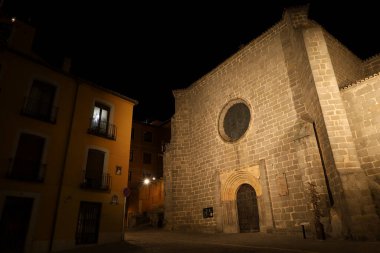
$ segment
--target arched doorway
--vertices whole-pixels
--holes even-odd
[[[240,232],[258,232],[260,228],[259,227],[259,216],[257,200],[256,192],[252,186],[248,184],[242,184],[239,188],[237,192],[237,200],[238,218],[239,222]]]

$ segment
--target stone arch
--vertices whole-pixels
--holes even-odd
[[[255,176],[256,173],[253,173],[249,171],[237,171],[228,176],[222,185],[221,193],[221,197],[222,201],[235,200],[236,200],[236,194],[239,187],[243,184],[248,184],[252,186],[255,190],[258,197],[262,195],[262,188],[260,183],[258,179],[259,175]],[[253,172],[255,172],[254,169]]]
[[[237,192],[240,186],[244,184],[248,184],[255,190],[257,198],[258,204],[259,212],[262,213],[261,209],[264,207],[263,198],[262,199],[263,191],[262,186],[259,180],[260,176],[260,171],[258,165],[244,169],[236,170],[224,173],[220,175],[221,191],[222,222],[223,232],[228,233],[239,233],[239,227],[237,213]]]

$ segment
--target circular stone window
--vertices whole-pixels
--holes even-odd
[[[247,130],[251,119],[251,115],[250,110],[246,102],[240,99],[238,99],[229,102],[223,109],[220,115],[218,127],[219,127],[219,132],[222,138],[227,141],[232,142],[237,140],[243,136]]]

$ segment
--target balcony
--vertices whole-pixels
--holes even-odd
[[[82,189],[98,191],[110,191],[111,187],[111,177],[109,174],[105,174],[97,176],[90,175],[84,171],[82,182],[80,186]]]
[[[26,97],[24,101],[24,105],[21,111],[22,115],[37,119],[51,123],[55,124],[58,110],[58,107],[52,106],[52,104],[44,101],[40,99],[36,99],[31,97]]]
[[[10,165],[7,174],[7,178],[14,180],[27,181],[32,182],[36,182],[40,183],[44,181],[45,172],[46,170],[46,164],[41,164],[40,161],[34,161],[23,159],[16,158],[14,159],[11,158],[9,161],[10,161]]]
[[[116,140],[116,126],[106,121],[98,121],[91,119],[90,120],[90,125],[88,131],[88,133],[94,135],[106,138],[112,140]]]

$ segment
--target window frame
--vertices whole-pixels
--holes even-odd
[[[45,180],[46,168],[47,166],[45,161],[46,157],[46,153],[48,149],[48,137],[34,132],[28,131],[20,131],[17,138],[13,151],[13,155],[10,159],[10,164],[7,175],[8,178],[18,180],[22,180],[32,182],[37,182],[41,183]],[[42,141],[42,145],[38,159],[31,161],[32,162],[38,164],[38,172],[35,177],[28,178],[22,177],[26,175],[22,173],[20,174],[15,174],[15,165],[20,159],[25,160],[25,158],[19,155],[20,142],[23,138],[23,136],[28,136],[32,137],[36,137]],[[33,149],[34,151],[37,149]]]
[[[90,120],[89,127],[87,133],[106,138],[112,140],[116,140],[117,128],[113,123],[112,125],[113,113],[114,107],[108,103],[97,100],[95,100],[90,113]],[[105,121],[104,119],[102,120],[103,114],[104,116],[106,111]]]
[[[43,78],[32,78],[29,88],[25,96],[23,106],[22,104],[21,114],[25,116],[55,124],[57,119],[58,108],[56,104],[58,97],[59,90],[59,86],[52,82]]]

